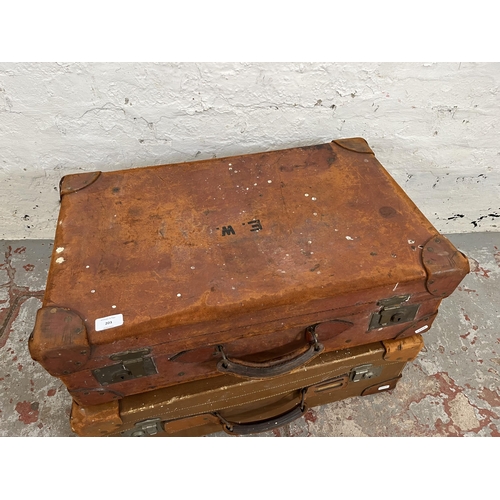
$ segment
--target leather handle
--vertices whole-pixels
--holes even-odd
[[[230,422],[225,419],[218,413],[213,413],[220,420],[225,432],[231,435],[246,435],[265,432],[275,429],[292,422],[301,417],[307,410],[304,402],[306,390],[301,391],[301,400],[299,404],[291,410],[274,417],[259,421],[239,424],[239,423]]]
[[[282,358],[278,361],[259,363],[237,361],[228,359],[223,350],[223,346],[219,345],[217,350],[221,353],[222,358],[217,365],[217,371],[224,373],[229,373],[248,378],[254,378],[259,379],[268,378],[287,373],[311,360],[318,355],[324,350],[324,346],[319,342],[312,326],[307,331],[312,334],[313,339],[308,350],[290,359],[289,357]]]

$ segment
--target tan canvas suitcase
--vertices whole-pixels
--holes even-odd
[[[223,430],[232,435],[253,434],[278,428],[301,417],[309,408],[356,396],[363,396],[394,389],[407,362],[412,361],[423,347],[423,340],[419,334],[401,339],[379,342],[340,351],[323,353],[309,363],[307,367],[301,367],[288,374],[265,380],[247,380],[227,375],[183,384],[124,398],[118,401],[87,407],[73,403],[71,415],[71,425],[75,433],[81,436],[200,436]],[[388,399],[395,396],[388,394]]]
[[[60,211],[45,295],[30,341],[31,356],[66,385],[73,399],[82,405],[93,405],[172,385],[229,374],[252,379],[273,378],[310,363],[320,353],[428,332],[442,299],[452,293],[469,269],[467,259],[444,237],[440,235],[376,159],[366,141],[356,137],[313,146],[190,163],[71,175],[62,178]]]

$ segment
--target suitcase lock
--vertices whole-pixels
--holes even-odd
[[[381,300],[377,302],[377,306],[382,306],[378,312],[373,313],[370,321],[369,330],[381,328],[407,322],[414,321],[420,304],[402,305],[409,300],[410,295],[400,295]]]
[[[151,419],[137,422],[133,428],[129,430],[121,432],[121,436],[128,437],[145,437],[155,435],[163,431],[163,429],[160,418]]]
[[[366,365],[361,365],[352,369],[349,375],[349,379],[353,382],[358,382],[360,381],[377,377],[381,374],[382,370],[382,366],[375,366],[371,364],[364,364]]]
[[[95,377],[102,386],[151,375],[158,373],[152,357],[147,356],[151,350],[147,348],[136,351],[128,351],[115,354],[110,357],[113,361],[119,361],[119,363],[98,369],[94,369],[92,372]]]

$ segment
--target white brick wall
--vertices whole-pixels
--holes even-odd
[[[321,143],[337,138],[359,136],[366,138],[379,159],[436,227],[443,232],[498,231],[500,227],[500,63],[285,63],[281,64],[243,63],[184,64],[180,63],[96,63],[56,64],[0,64],[0,231],[0,238],[53,238],[58,211],[58,181],[63,175],[88,170],[108,170],[217,157]]]

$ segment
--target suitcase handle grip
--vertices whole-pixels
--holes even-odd
[[[243,363],[228,359],[224,352],[222,344],[218,346],[218,350],[222,356],[222,360],[217,363],[217,371],[224,373],[229,373],[243,377],[260,379],[273,377],[287,373],[309,361],[318,355],[324,350],[324,346],[318,342],[317,336],[314,332],[314,327],[310,327],[307,331],[312,334],[313,340],[308,350],[295,357],[290,358],[286,357],[276,361],[260,363],[247,362]]]
[[[301,391],[301,402],[291,410],[274,417],[259,421],[246,423],[236,423],[228,421],[216,412],[214,414],[221,422],[224,431],[231,435],[247,435],[269,431],[275,429],[292,422],[301,417],[307,410],[304,400],[305,400],[306,389]]]

